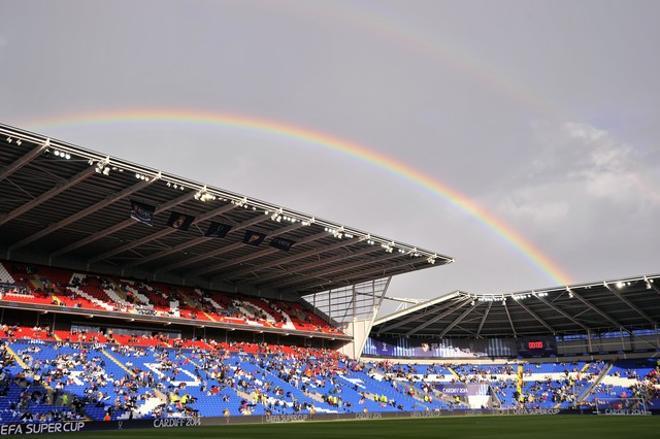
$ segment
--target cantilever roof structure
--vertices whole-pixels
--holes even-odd
[[[656,329],[660,320],[660,275],[649,275],[611,281],[589,283],[538,290],[490,295],[478,295],[458,291],[414,306],[376,320],[372,329],[372,335],[421,336],[439,338],[448,337],[514,337],[530,335],[585,333],[589,331],[595,334],[615,330],[632,331],[638,329]]]
[[[282,296],[299,296],[449,263],[454,259],[434,252],[348,227],[236,193],[217,188],[0,123],[0,250],[5,258],[77,269],[236,291],[272,293]],[[132,201],[155,207],[152,226],[137,222],[129,217]],[[168,218],[172,212],[193,216],[194,220],[187,231],[168,227]],[[225,238],[204,236],[212,221],[232,226]],[[260,246],[245,244],[247,230],[267,235]],[[288,252],[269,245],[275,236],[295,242]]]

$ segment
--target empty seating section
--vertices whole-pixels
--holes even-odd
[[[0,261],[0,299],[8,301],[42,304],[89,310],[121,312],[133,314],[226,323],[256,327],[267,327],[334,334],[340,335],[341,331],[300,303],[254,297],[246,295],[204,291],[188,287],[180,287],[155,282],[149,283],[90,274],[78,273],[47,267]]]
[[[274,414],[465,410],[483,408],[565,408],[594,404],[598,398],[615,396],[621,400],[643,397],[650,407],[657,407],[660,395],[658,388],[659,368],[655,359],[607,363],[602,362],[477,364],[407,364],[353,361],[331,350],[292,346],[175,339],[162,334],[137,335],[69,332],[61,330],[50,332],[46,329],[2,326],[0,330],[0,421],[5,422],[37,422],[80,419],[120,419],[162,417],[263,415]],[[463,387],[471,391],[461,394],[445,390]]]
[[[0,284],[13,285],[16,283],[14,279],[4,266],[0,263]]]

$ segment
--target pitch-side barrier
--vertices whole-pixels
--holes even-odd
[[[334,421],[354,421],[365,420],[431,418],[449,416],[503,416],[530,415],[549,416],[561,414],[572,415],[660,415],[660,410],[647,410],[618,412],[614,411],[597,413],[593,408],[577,409],[562,409],[550,408],[548,409],[495,409],[473,410],[445,410],[421,412],[402,412],[331,414],[302,414],[259,416],[237,416],[193,418],[169,418],[107,421],[72,421],[48,423],[34,423],[28,424],[14,423],[0,424],[0,436],[13,435],[27,435],[86,432],[91,431],[115,431],[127,429],[136,429],[189,428],[193,427],[250,424],[267,424]]]

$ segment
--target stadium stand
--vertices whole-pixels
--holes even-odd
[[[612,363],[603,371],[605,372],[585,400],[593,405],[600,401],[605,401],[609,404],[624,404],[626,400],[642,399],[649,405],[649,409],[660,409],[657,389],[659,368],[655,359],[638,359],[636,360],[620,360]]]
[[[478,295],[459,291],[422,303],[386,296],[391,276],[454,262],[450,257],[311,216],[8,126],[0,125],[0,181],[11,178],[13,184],[0,186],[0,382],[0,425],[87,421],[122,421],[171,418],[184,419],[313,415],[465,413],[471,411],[537,411],[660,410],[660,367],[658,361],[659,281],[658,275],[508,294]],[[412,306],[376,319],[382,300],[393,300]]]
[[[593,404],[600,397],[615,397],[620,401],[642,397],[652,408],[660,404],[660,392],[656,387],[660,368],[656,360],[603,362],[475,364],[400,364],[388,362],[364,362],[347,359],[333,350],[248,343],[225,343],[212,340],[174,340],[163,334],[144,336],[52,331],[47,328],[4,327],[0,328],[2,359],[0,413],[3,422],[29,422],[59,419],[134,419],[156,417],[223,416],[274,414],[455,410],[491,407],[491,402],[502,408],[566,408]],[[459,383],[480,385],[483,389],[479,407],[466,397],[442,393],[443,386],[455,386]],[[593,390],[585,397],[585,391],[593,384]]]
[[[303,331],[339,334],[339,330],[299,303],[215,292],[206,292],[201,290],[158,283],[146,283],[112,277],[79,273],[42,266],[5,262],[0,262],[0,298],[5,301],[35,303],[68,308],[162,317],[168,319],[180,319],[221,322],[254,327],[272,327],[294,331]]]

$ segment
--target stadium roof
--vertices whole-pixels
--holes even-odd
[[[617,330],[632,331],[638,329],[656,328],[660,319],[660,274],[603,282],[599,282],[506,294],[484,295],[471,294],[459,291],[419,304],[376,320],[371,333],[377,335],[426,336],[435,338],[450,337],[514,337],[530,335],[562,334],[591,332],[595,333]]]
[[[236,291],[272,293],[297,296],[449,263],[452,258],[239,194],[227,191],[0,123],[0,249],[6,258],[79,269]],[[133,201],[155,207],[152,226],[139,223],[129,217]],[[194,217],[189,229],[184,231],[167,226],[172,211]],[[233,227],[224,238],[204,236],[212,222]],[[258,246],[246,244],[248,231],[266,234],[266,239]],[[277,237],[295,242],[288,252],[269,245]]]

